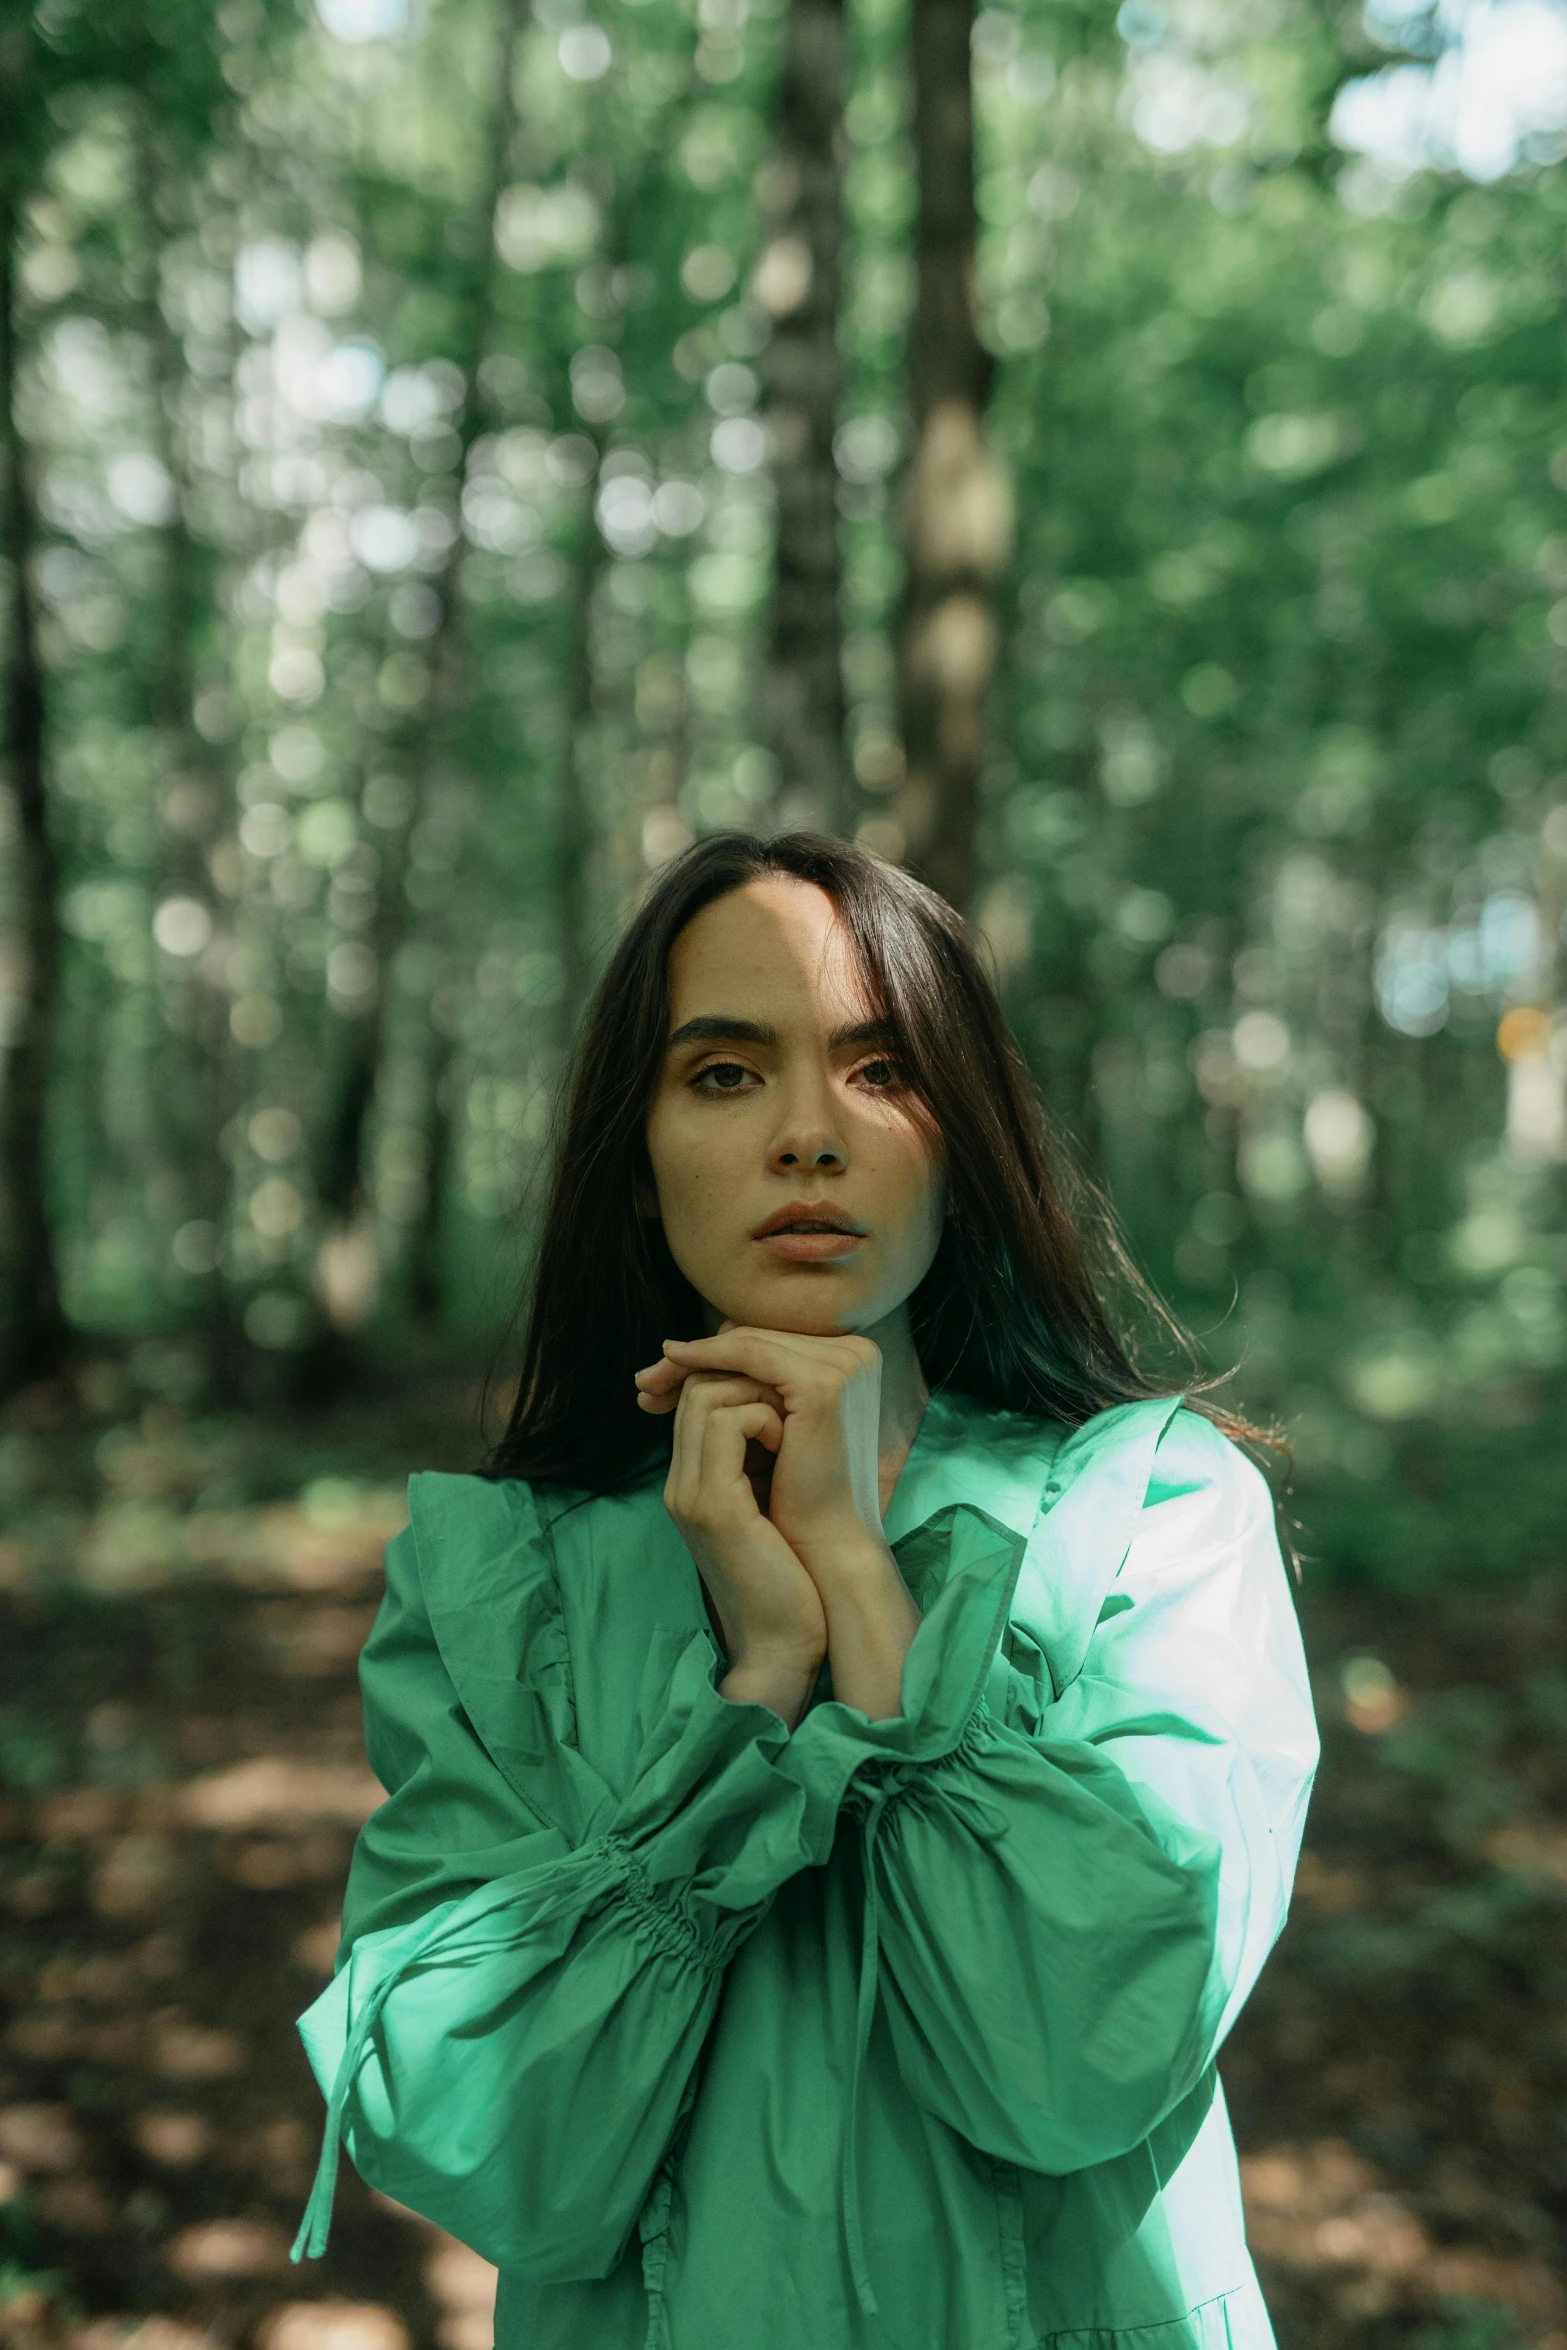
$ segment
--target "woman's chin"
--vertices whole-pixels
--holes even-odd
[[[742,1327],[825,1337],[844,1335],[855,1324],[844,1315],[842,1300],[837,1301],[837,1311],[829,1310],[826,1299],[816,1300],[807,1296],[791,1297],[774,1294],[763,1298],[747,1298],[712,1306],[715,1331],[720,1319]]]

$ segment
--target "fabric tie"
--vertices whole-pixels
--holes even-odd
[[[900,1792],[916,1803],[932,1796],[967,1813],[974,1834],[983,1842],[995,1844],[1006,1832],[1005,1814],[963,1783],[941,1786],[933,1783],[934,1763],[891,1765],[878,1778],[862,1809],[858,1788],[847,1799],[864,1823],[862,1858],[864,1897],[861,1955],[854,2044],[843,2153],[842,2214],[852,2282],[861,2312],[870,2317],[880,2313],[865,2255],[858,2163],[858,2119],[861,2078],[874,2018],[879,1980],[879,1909],[874,1860],[876,1836],[888,1801]],[[946,1760],[968,1759],[987,1709],[983,1701],[958,1746]]]
[[[452,1946],[467,1960],[514,1945],[557,1909],[582,1895],[563,1884],[553,1897],[520,1912],[517,1905],[517,1879],[503,1878],[490,1883],[481,1901],[470,1897],[441,1907],[425,1921],[424,1928],[370,1992],[347,2038],[333,2083],[317,2171],[290,2257],[293,2262],[324,2255],[329,2238],[345,2108],[389,1993],[410,1973]],[[607,1883],[626,1881],[632,1865],[614,1837],[604,1837],[578,1849],[598,1867],[608,1863]],[[488,1941],[474,1939],[474,1927],[503,1912]]]
[[[386,1998],[411,1967],[438,1948],[441,1937],[439,1928],[426,1939],[421,1939],[373,1989],[347,2039],[330,2095],[318,2168],[290,2256],[292,2262],[323,2256],[328,2243],[340,2156],[342,2124],[347,2100]]]

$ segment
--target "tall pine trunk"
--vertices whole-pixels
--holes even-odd
[[[843,381],[839,336],[845,220],[843,115],[849,79],[845,0],[791,0],[784,37],[768,223],[771,234],[754,277],[756,292],[775,323],[762,363],[777,501],[776,570],[765,694],[765,719],[779,770],[779,794],[791,819],[846,831],[851,811],[844,752],[845,710],[842,671],[842,572],[834,449]]]
[[[46,1145],[47,1083],[60,988],[59,862],[50,830],[46,790],[45,686],[40,658],[31,565],[36,533],[26,451],[18,415],[19,345],[16,268],[20,205],[13,185],[0,192],[0,428],[6,469],[0,539],[9,573],[10,609],[4,685],[6,758],[16,805],[18,840],[14,870],[20,979],[0,1071],[0,1213],[4,1218],[5,1292],[0,1330],[0,1390],[10,1390],[56,1373],[66,1358],[68,1335],[62,1311],[48,1200]]]
[[[915,441],[905,497],[906,585],[898,645],[899,700],[907,773],[901,805],[910,866],[961,910],[971,897],[986,694],[995,660],[994,584],[1010,549],[1011,509],[1006,483],[986,443],[984,418],[994,364],[978,333],[971,44],[974,0],[912,0],[912,48],[918,200],[915,230],[916,296],[909,340],[908,382]]]

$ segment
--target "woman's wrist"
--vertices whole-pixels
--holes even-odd
[[[900,1714],[903,1664],[923,1619],[889,1548],[882,1559],[866,1557],[859,1572],[824,1590],[834,1698],[866,1713],[873,1720],[885,1720]]]
[[[734,1703],[761,1703],[780,1715],[792,1731],[801,1717],[821,1669],[821,1659],[811,1661],[789,1657],[744,1657],[734,1661],[718,1686],[720,1695]]]
[[[868,1590],[874,1592],[886,1586],[889,1578],[900,1582],[895,1556],[880,1530],[873,1533],[857,1523],[790,1537],[791,1545],[815,1583],[825,1608],[840,1591],[858,1599]]]

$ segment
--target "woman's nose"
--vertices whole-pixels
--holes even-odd
[[[775,1163],[780,1167],[790,1167],[803,1163],[809,1163],[814,1166],[839,1166],[843,1164],[843,1154],[831,1144],[823,1144],[815,1149],[797,1150],[791,1147],[783,1147],[775,1153]]]
[[[802,1104],[797,1114],[787,1115],[781,1120],[770,1155],[772,1165],[781,1170],[805,1165],[823,1168],[840,1168],[847,1163],[847,1150],[829,1115],[824,1115],[820,1107],[808,1107]]]

